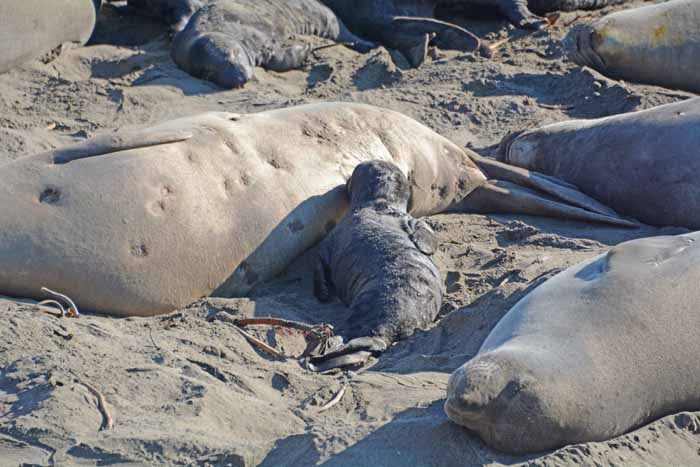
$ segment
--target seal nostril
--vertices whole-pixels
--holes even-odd
[[[42,203],[53,204],[59,201],[61,197],[61,193],[59,189],[54,187],[48,187],[40,194],[39,198],[39,202]]]

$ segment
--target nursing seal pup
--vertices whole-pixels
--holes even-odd
[[[399,168],[390,162],[374,160],[362,163],[356,167],[347,185],[350,202],[349,212],[321,243],[314,278],[314,292],[319,301],[328,301],[336,295],[353,310],[347,335],[351,339],[347,344],[325,355],[311,359],[309,367],[318,371],[363,363],[371,354],[383,351],[393,342],[411,336],[416,329],[428,326],[437,316],[442,300],[441,276],[438,269],[430,258],[436,248],[437,238],[428,224],[409,215],[410,183]]]

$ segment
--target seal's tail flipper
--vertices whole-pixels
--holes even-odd
[[[193,134],[187,131],[171,130],[163,130],[157,131],[149,130],[147,131],[122,131],[115,133],[101,134],[84,141],[59,149],[48,152],[49,162],[56,164],[63,164],[80,159],[108,154],[120,151],[152,146],[179,142],[192,138]]]
[[[468,155],[490,179],[503,180],[535,190],[541,191],[568,204],[606,216],[618,218],[619,214],[610,208],[581,192],[576,186],[562,180],[522,168],[510,165],[480,156],[474,153]]]
[[[431,18],[395,16],[391,18],[387,28],[387,36],[386,45],[397,49],[406,55],[412,66],[417,67],[425,60],[425,55],[420,61],[414,58],[419,47],[427,53],[427,45],[426,36],[440,48],[468,52],[474,52],[479,49],[481,44],[478,37],[460,26]]]
[[[614,225],[625,227],[639,227],[639,223],[613,215],[602,214],[560,202],[553,198],[516,184],[507,181],[497,180],[489,180],[472,192],[455,206],[451,211],[487,214],[519,214],[561,218]]]
[[[323,355],[310,358],[308,362],[309,369],[316,372],[324,372],[335,368],[354,367],[360,365],[364,365],[372,355],[376,355],[383,352],[387,349],[388,345],[384,339],[377,337],[359,337],[351,340],[346,344]]]

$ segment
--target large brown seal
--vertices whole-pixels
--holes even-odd
[[[700,97],[646,110],[592,120],[574,120],[557,123],[508,137],[502,142],[499,158],[504,162],[563,179],[578,186],[585,193],[617,211],[652,225],[665,226],[680,226],[700,230],[700,211],[697,207],[700,196],[700,152]]]
[[[408,214],[408,207],[411,194],[409,182],[397,166],[385,161],[367,161],[356,166],[347,186],[350,203],[349,211],[332,231],[321,241],[314,277],[314,293],[319,300],[326,301],[337,295],[351,310],[350,327],[343,335],[351,340],[340,348],[328,354],[311,359],[311,368],[320,371],[364,362],[370,353],[381,353],[395,341],[411,336],[417,328],[424,328],[434,321],[440,309],[442,297],[442,282],[440,272],[430,257],[437,249],[437,237],[427,223]]]
[[[0,167],[0,294],[37,297],[42,286],[68,294],[84,309],[126,315],[149,315],[167,312],[208,294],[243,295],[256,285],[282,271],[297,256],[317,242],[346,213],[347,201],[343,187],[356,165],[368,159],[393,161],[411,181],[412,200],[410,213],[415,217],[448,211],[501,210],[565,217],[624,225],[631,223],[584,202],[571,206],[507,182],[486,183],[486,176],[470,159],[470,154],[416,121],[398,113],[363,104],[322,103],[255,114],[209,113],[171,121],[144,130],[109,133],[70,147],[12,161]],[[523,171],[512,176],[545,189],[554,196],[565,187]]]
[[[93,33],[101,0],[1,0],[0,5],[0,61],[0,73],[4,73],[25,62],[39,57],[64,43],[85,44]]]
[[[567,269],[534,290],[513,307],[491,332],[475,357],[453,373],[449,380],[445,410],[451,420],[476,432],[490,445],[500,450],[513,453],[537,452],[569,444],[606,440],[666,415],[681,411],[700,409],[700,342],[697,338],[700,315],[697,310],[700,299],[700,232],[686,235],[645,238],[620,244],[605,254]]]
[[[565,42],[569,57],[578,64],[591,67],[613,78],[686,90],[693,92],[700,92],[700,22],[700,2],[693,0],[674,0],[667,2],[616,12],[591,23],[577,25],[568,35]]]

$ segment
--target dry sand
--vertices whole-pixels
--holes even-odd
[[[171,315],[146,319],[118,319],[87,315],[79,319],[56,319],[11,299],[0,302],[0,466],[270,465],[470,466],[475,465],[617,466],[700,465],[700,419],[696,413],[673,415],[609,442],[579,445],[525,457],[510,457],[489,449],[473,434],[449,422],[441,410],[448,374],[475,354],[487,333],[518,299],[561,269],[602,252],[611,245],[637,237],[679,232],[683,229],[620,229],[533,217],[462,215],[442,215],[428,218],[442,240],[436,260],[444,276],[447,293],[441,317],[434,327],[392,347],[370,370],[360,374],[321,376],[304,370],[297,359],[306,346],[303,335],[292,332],[265,330],[253,331],[290,357],[277,360],[253,348],[225,319],[209,320],[216,316],[271,316],[313,322],[330,322],[342,331],[347,311],[341,304],[321,305],[313,298],[310,277],[315,251],[309,251],[281,277],[261,287],[246,299],[207,298]],[[304,70],[280,74],[258,71],[256,80],[242,90],[222,91],[179,70],[169,58],[167,30],[150,20],[122,17],[114,7],[106,5],[94,45],[63,51],[52,62],[37,61],[0,77],[0,163],[118,127],[140,126],[207,110],[251,112],[322,100],[362,101],[402,111],[458,142],[488,155],[507,132],[571,118],[596,117],[658,105],[687,97],[685,93],[612,81],[566,62],[558,42],[575,13],[565,14],[554,29],[508,43],[492,60],[437,50],[435,59],[416,71],[397,66],[385,49],[363,56],[341,47],[326,49]],[[498,19],[483,22],[465,21],[466,26],[488,39],[524,35]],[[96,397],[85,384],[102,392],[115,423],[112,429],[99,431],[104,422]],[[343,399],[327,411],[318,410],[346,385]]]

